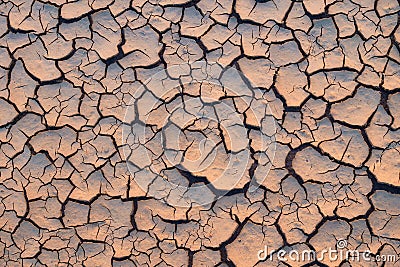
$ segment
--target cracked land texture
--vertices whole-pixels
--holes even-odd
[[[400,0],[0,0],[0,266],[76,266],[99,267],[168,266],[220,267],[280,266],[338,266],[347,267],[400,266]],[[294,251],[335,249],[344,242],[347,250],[370,251],[372,260],[316,258],[304,261],[278,258],[277,251]],[[378,261],[381,255],[395,255],[395,261]],[[265,247],[274,252],[261,259]]]

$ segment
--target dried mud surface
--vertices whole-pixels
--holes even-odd
[[[301,266],[305,263],[257,260],[257,252],[266,245],[271,249],[288,248],[321,250],[336,245],[337,240],[346,240],[350,249],[369,249],[374,254],[400,254],[400,52],[399,2],[395,0],[265,0],[206,0],[194,1],[180,0],[134,1],[116,0],[71,1],[59,0],[6,0],[0,2],[0,266]],[[157,72],[177,66],[179,71],[167,73],[175,82],[187,79],[195,71],[190,64],[197,61],[206,62],[207,66],[233,67],[242,73],[243,83],[250,88],[259,88],[257,98],[269,106],[269,116],[276,121],[274,159],[268,158],[269,145],[257,139],[258,123],[246,105],[223,89],[200,83],[182,86],[161,97],[163,84],[149,85],[148,81]],[[185,114],[175,114],[178,119],[170,119],[170,135],[184,134],[175,144],[166,144],[175,159],[178,155],[185,170],[167,162],[168,153],[153,143],[159,142],[162,120],[172,114],[171,105],[177,102],[189,106],[192,98],[208,107],[214,103],[225,103],[244,124],[245,138],[240,137],[239,129],[233,129],[233,136],[228,136],[218,123],[193,119],[189,125],[178,123]],[[131,106],[145,109],[153,99],[157,104],[145,126],[150,134],[145,144],[130,147],[122,135],[127,126],[126,110]],[[200,195],[208,201],[203,205],[174,205],[169,201],[185,195],[163,188],[163,179],[188,187],[206,185],[211,195]],[[226,157],[234,157],[239,162],[246,137],[249,141],[250,160],[246,165],[229,168],[231,175],[243,170],[240,181],[234,185],[223,183],[213,186],[213,180],[227,167]],[[400,266],[400,262],[388,263],[330,262],[325,259],[306,266]],[[207,157],[214,151],[216,156],[211,169],[197,169]],[[140,176],[152,181],[145,191],[134,181]],[[125,147],[138,156],[129,169]],[[266,113],[262,105],[250,108],[263,117]],[[249,190],[253,177],[260,184],[256,190]],[[225,197],[213,198],[213,191],[224,191]],[[135,95],[139,86],[145,87],[147,94]],[[141,158],[144,149],[152,156]],[[157,200],[154,191],[165,201]],[[228,114],[220,120],[230,120]]]

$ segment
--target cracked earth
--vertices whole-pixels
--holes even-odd
[[[336,246],[337,240],[346,240],[348,249],[370,250],[373,255],[400,255],[400,53],[399,2],[395,0],[195,0],[90,0],[0,0],[0,266],[244,266],[400,266],[400,262],[360,262],[323,259],[305,263],[258,259],[257,252],[267,246],[271,249],[312,249],[318,251]],[[237,70],[236,75],[229,75],[227,69]]]

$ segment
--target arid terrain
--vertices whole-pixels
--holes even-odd
[[[400,6],[398,0],[131,0],[0,0],[0,266],[85,266],[89,267],[172,266],[239,266],[344,266],[400,266]],[[303,260],[290,258],[288,252],[310,250],[319,253],[330,250],[369,252],[369,259],[323,257]]]

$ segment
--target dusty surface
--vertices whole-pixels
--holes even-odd
[[[68,1],[0,0],[0,266],[302,266],[300,262],[258,261],[257,252],[266,246],[275,250],[281,248],[322,250],[335,246],[337,240],[346,240],[350,249],[368,249],[374,254],[400,254],[400,54],[399,2],[395,0],[265,0],[190,0],[131,1],[119,0]],[[204,70],[192,62],[203,62],[212,73],[229,66],[241,71],[239,84],[229,76],[223,82],[205,83]],[[359,263],[324,260],[312,262],[307,266],[400,266],[400,261],[383,264],[377,262]],[[147,130],[143,136],[125,134],[140,124]],[[235,96],[229,89],[235,85],[246,89]],[[273,121],[276,125],[261,132],[261,125]],[[155,79],[154,74],[167,70],[163,77]]]

